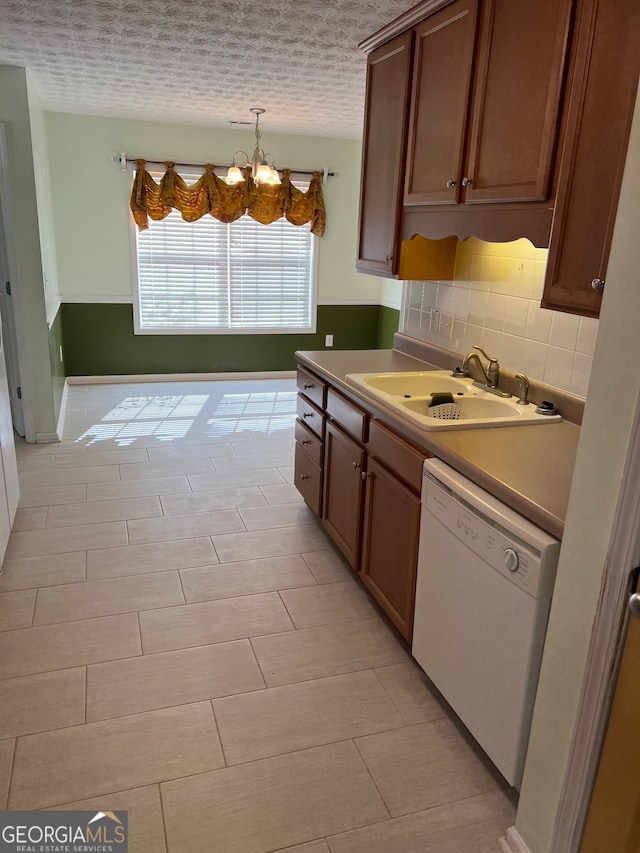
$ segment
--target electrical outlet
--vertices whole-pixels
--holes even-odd
[[[439,319],[440,313],[437,309],[433,308],[430,310],[429,325],[429,331],[438,334],[439,326]]]
[[[334,338],[333,334],[329,334],[325,335],[325,346],[328,347],[333,347],[334,342]]]
[[[63,362],[63,347],[61,346],[59,346],[59,352],[60,362]]]
[[[451,312],[441,311],[439,319],[438,336],[448,339],[451,339],[453,330],[453,316]]]

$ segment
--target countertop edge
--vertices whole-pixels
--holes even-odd
[[[392,410],[379,400],[346,382],[343,375],[333,372],[326,364],[322,364],[318,359],[326,360],[327,353],[323,351],[300,351],[295,353],[296,361],[333,385],[348,398],[371,411],[374,416],[419,449],[434,455],[498,499],[504,502],[527,519],[558,539],[562,538],[565,520],[502,480],[491,475],[481,467],[448,447],[438,437],[438,433],[429,434],[412,425],[410,421],[404,421]],[[396,361],[407,362],[406,370],[442,369],[438,366],[409,355],[393,350],[385,352],[396,353]],[[490,429],[495,438],[498,432],[532,429],[548,430],[561,425],[495,427]],[[565,429],[570,428],[576,431],[576,444],[580,427],[564,420]],[[345,356],[350,352],[361,356],[367,352],[384,352],[383,351],[343,351]],[[465,430],[467,434],[480,430]]]

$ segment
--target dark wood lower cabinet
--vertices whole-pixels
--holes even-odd
[[[326,428],[325,443],[323,503],[322,523],[333,540],[354,569],[359,569],[363,484],[362,475],[365,459],[365,451],[334,423],[328,423]]]
[[[310,457],[298,443],[295,450],[294,474],[296,487],[309,507],[316,515],[320,515],[322,507],[322,470]]]
[[[301,394],[295,431],[296,436],[294,483],[309,507],[318,517],[327,533],[405,640],[410,644],[412,636],[420,513],[420,493],[424,454],[375,418],[360,404],[326,383],[323,391],[326,408],[320,409]],[[322,381],[307,371],[300,371],[306,392]],[[313,417],[303,418],[310,411]]]
[[[413,622],[418,542],[421,500],[372,459],[368,459],[363,529],[363,549],[361,561],[361,579],[407,641],[411,641]]]

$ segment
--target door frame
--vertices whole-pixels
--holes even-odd
[[[640,562],[640,400],[636,408],[604,569],[599,601],[594,621],[585,674],[564,783],[555,822],[550,853],[578,853],[587,817],[616,684],[626,625],[630,573]]]
[[[0,198],[6,253],[10,279],[12,286],[13,314],[16,332],[16,345],[18,357],[18,368],[20,373],[25,436],[27,442],[35,442],[36,438],[33,405],[28,379],[28,356],[25,345],[24,314],[23,310],[13,214],[12,196],[9,175],[8,149],[5,122],[0,121]]]

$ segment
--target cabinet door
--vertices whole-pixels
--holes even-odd
[[[322,470],[303,449],[300,444],[296,443],[294,467],[294,483],[306,503],[315,515],[320,516],[322,493]]]
[[[369,459],[368,466],[363,532],[363,553],[361,565],[362,580],[407,641],[411,641],[413,626],[418,541],[421,503],[417,497],[373,460]]]
[[[329,423],[326,428],[325,447],[323,505],[323,525],[331,537],[347,559],[353,568],[357,569],[359,564],[363,486],[362,475],[365,459],[365,454],[362,448],[333,423]]]
[[[545,201],[549,196],[559,120],[561,97],[567,56],[572,0],[487,0],[483,9],[477,56],[468,163],[465,177],[468,182],[464,199],[466,203]]]
[[[399,263],[399,230],[404,174],[411,63],[412,32],[406,32],[373,52],[368,56],[360,202],[358,249],[356,263],[357,269],[370,273],[392,276],[397,272]]]
[[[455,203],[460,199],[460,184],[471,79],[477,14],[477,0],[457,0],[436,13],[415,28],[416,37],[407,169],[404,201],[405,205]]]
[[[626,155],[639,71],[640,5],[637,0],[584,0],[580,7],[575,76],[570,95],[566,135],[560,167],[556,208],[553,223],[542,307],[598,317],[602,293],[601,287],[592,288],[593,280],[605,281],[612,235]]]

